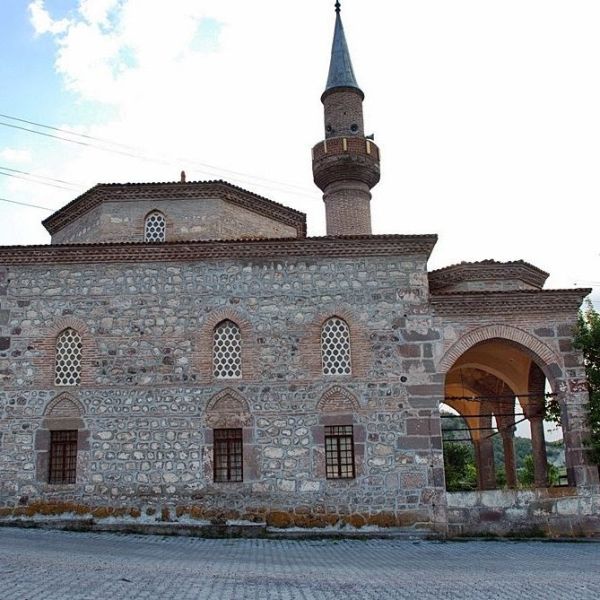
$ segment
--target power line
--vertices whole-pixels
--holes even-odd
[[[39,181],[31,178],[16,174],[12,173],[7,173],[0,170],[0,175],[23,180],[29,182],[56,188],[59,189],[71,191],[74,191],[73,188],[44,181]]]
[[[100,149],[107,152],[112,152],[130,157],[162,164],[178,164],[172,159],[158,159],[141,154],[139,150],[132,146],[102,138],[78,133],[73,131],[35,122],[5,114],[0,114],[0,117],[70,135],[126,149],[122,150],[98,145],[84,141],[51,134],[8,123],[0,122],[0,125],[33,133],[60,140],[69,142],[88,147]],[[313,198],[312,191],[305,187],[280,181],[253,175],[212,165],[184,157],[175,159],[190,165],[196,165],[214,171],[218,177],[219,173],[228,173],[232,175],[250,178],[250,180],[262,181],[284,188],[282,191],[267,185],[261,184],[264,188]],[[260,185],[252,181],[245,181],[253,185]]]
[[[178,164],[173,161],[169,160],[154,158],[120,150],[103,147],[86,142],[63,137],[48,133],[42,132],[12,124],[4,123],[0,121],[0,125],[28,132],[63,141],[72,143],[93,149],[101,150],[106,152],[113,153],[137,159],[164,165],[171,165]],[[289,193],[289,194],[313,198],[305,193],[289,190],[275,188],[275,187],[246,180],[237,180],[245,184],[255,185],[272,191]],[[217,173],[217,177],[221,176]],[[212,173],[208,175],[214,176]]]
[[[69,142],[86,147],[100,149],[108,152],[112,152],[123,155],[135,158],[145,158],[138,155],[113,149],[106,148],[82,141],[68,138],[48,133],[43,132],[12,124],[0,122],[0,125],[15,129],[20,130],[55,139]]]
[[[0,198],[0,201],[17,205],[45,210],[51,212],[55,211],[54,210],[43,206],[27,203],[11,200],[4,198]]]
[[[33,177],[51,181],[79,188],[84,187],[82,184],[76,184],[72,182],[36,174],[26,171],[11,168],[0,165],[0,170],[26,175]]]
[[[39,123],[16,117],[0,113],[0,117],[24,123],[35,126],[76,136],[105,143],[131,148],[131,146],[127,146],[123,144],[102,138],[80,133],[65,129]]]

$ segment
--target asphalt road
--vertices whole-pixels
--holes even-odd
[[[0,528],[0,600],[77,600],[150,599],[278,600],[417,599],[494,599],[498,598],[557,599],[600,599],[600,543],[496,542],[437,542],[394,540],[340,541],[223,540],[31,530]]]

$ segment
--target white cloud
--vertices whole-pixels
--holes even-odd
[[[107,25],[109,15],[119,4],[121,0],[80,0],[79,12],[89,24]]]
[[[30,18],[36,34],[40,35],[46,33],[59,34],[65,31],[69,25],[69,21],[65,19],[59,20],[53,20],[45,7],[44,0],[35,0],[29,4],[28,9],[30,14]]]
[[[30,163],[32,160],[32,156],[30,150],[22,149],[5,148],[0,151],[0,159],[8,162],[14,164],[21,164]]]

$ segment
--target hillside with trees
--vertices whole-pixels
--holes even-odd
[[[444,442],[444,458],[446,473],[446,482],[448,491],[464,491],[477,489],[477,475],[473,444],[468,441],[452,441],[456,440],[464,440],[469,437],[468,431],[459,431],[467,426],[462,417],[443,411],[442,427]],[[515,435],[514,441],[516,465],[519,484],[525,487],[533,484],[533,460],[531,439]],[[565,468],[564,446],[562,440],[546,443],[550,484],[557,484]],[[497,433],[492,438],[496,468],[497,485],[500,489],[506,485],[506,479],[504,467],[504,456],[501,436]]]

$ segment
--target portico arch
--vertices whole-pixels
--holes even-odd
[[[561,362],[555,351],[538,338],[523,330],[510,325],[494,325],[477,328],[465,334],[446,351],[439,363],[438,367],[440,372],[446,374],[468,350],[474,347],[493,340],[500,340],[509,345],[513,344],[540,367],[554,390],[556,385],[556,380],[562,376]],[[495,376],[502,375],[501,379],[507,376],[497,370]],[[489,364],[487,368],[492,368]]]
[[[545,386],[547,380],[553,390],[559,389],[558,380],[563,376],[559,357],[552,348],[532,335],[518,328],[504,325],[479,327],[467,333],[451,346],[440,361],[440,371],[445,372],[445,403],[452,405],[448,398],[454,398],[454,408],[460,410],[459,404],[469,404],[467,398],[472,398],[471,402],[477,402],[477,414],[465,419],[469,427],[473,427],[472,436],[476,448],[479,486],[483,490],[495,487],[494,452],[491,439],[496,433],[492,427],[494,418],[503,442],[508,485],[516,486],[516,474],[514,464],[514,450],[512,438],[515,426],[515,401],[517,397],[530,424],[535,468],[535,486],[544,487],[548,482],[543,422],[545,411]]]

